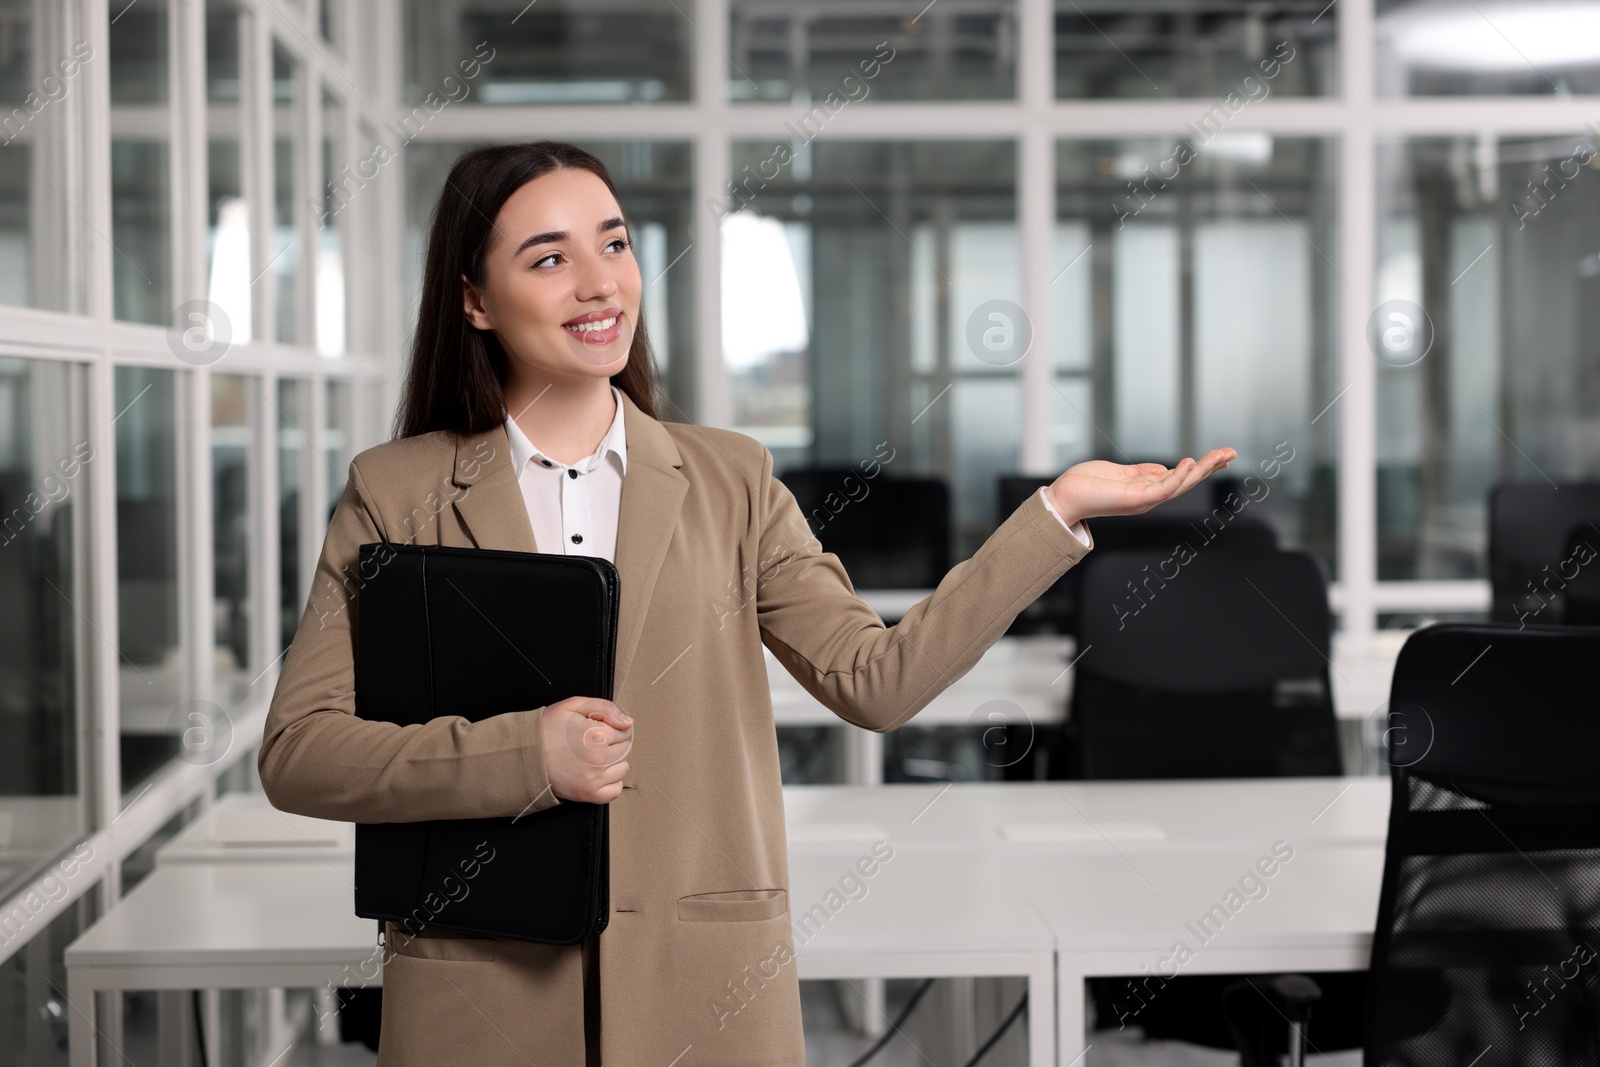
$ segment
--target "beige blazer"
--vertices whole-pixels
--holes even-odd
[[[835,554],[824,553],[764,446],[736,431],[653,420],[624,396],[628,457],[615,558],[621,591],[614,699],[635,721],[628,779],[611,809],[610,920],[598,943],[598,1039],[606,1067],[803,1067],[805,1060],[791,920],[818,902],[790,902],[779,759],[762,643],[814,697],[848,722],[880,733],[898,728],[974,665],[1021,611],[1089,551],[1031,494],[977,551],[891,628],[859,597]],[[503,426],[457,441],[443,431],[385,443],[357,454],[327,532],[309,599],[274,692],[257,763],[266,794],[281,810],[334,820],[373,822],[514,816],[558,803],[547,784],[537,708],[471,721],[454,716],[406,727],[354,717],[353,658],[358,545],[380,541],[537,551]],[[585,1067],[584,974],[596,980],[591,954],[580,948],[453,936],[406,936],[390,927],[382,961],[381,1066]]]

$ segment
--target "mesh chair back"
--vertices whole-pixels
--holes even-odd
[[[1545,624],[1580,622],[1566,615],[1569,585],[1575,578],[1593,590],[1595,578],[1586,571],[1600,571],[1600,559],[1592,558],[1585,562],[1572,554],[1576,539],[1600,550],[1600,482],[1570,483],[1558,486],[1541,483],[1501,483],[1490,492],[1488,553],[1492,596],[1491,621]]]
[[[791,491],[824,549],[838,556],[855,588],[932,588],[950,569],[952,531],[949,487],[942,479],[899,478],[883,473],[868,479],[857,468],[795,468],[780,475],[780,479]]]
[[[1600,628],[1445,624],[1421,629],[1407,640],[1396,665],[1390,699],[1391,731],[1404,730],[1404,745],[1391,745],[1393,790],[1384,874],[1370,967],[1365,1065],[1600,1064],[1600,720],[1593,696],[1593,664],[1600,659]]]
[[[1097,551],[1084,560],[1078,659],[1074,671],[1068,772],[1091,778],[1228,777],[1340,774],[1342,767],[1329,681],[1330,616],[1324,574],[1314,558],[1299,552],[1200,552],[1188,556],[1170,551]]]

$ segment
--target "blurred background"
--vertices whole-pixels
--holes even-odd
[[[262,717],[352,455],[387,438],[413,320],[428,215],[452,160],[477,143],[544,138],[576,141],[607,161],[635,229],[649,325],[668,398],[664,418],[740,429],[772,449],[780,474],[853,467],[876,457],[893,476],[942,482],[949,528],[927,576],[851,570],[858,587],[923,588],[974,550],[1016,504],[1001,478],[1047,478],[1086,458],[1169,462],[1231,444],[1241,472],[1281,462],[1251,514],[1324,567],[1338,632],[1354,639],[1427,620],[1489,616],[1488,490],[1500,481],[1571,482],[1600,476],[1600,2],[1515,0],[0,0],[0,902],[0,1045],[16,1064],[65,1063],[62,947],[144,877],[151,854],[217,792],[251,788]],[[842,781],[848,760],[825,725],[784,727],[788,780]],[[889,742],[880,781],[962,762],[962,737],[908,728]],[[94,858],[48,900],[38,880],[85,841]]]

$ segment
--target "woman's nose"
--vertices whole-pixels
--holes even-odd
[[[610,297],[617,291],[618,285],[607,265],[601,261],[593,260],[582,271],[579,276],[576,295],[579,300]]]

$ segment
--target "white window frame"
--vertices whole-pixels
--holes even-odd
[[[181,633],[190,699],[213,700],[211,372],[247,376],[254,429],[250,514],[278,515],[275,389],[284,376],[304,380],[311,391],[306,430],[312,456],[324,453],[326,382],[337,378],[351,385],[352,419],[348,456],[386,438],[401,344],[409,332],[399,320],[398,220],[402,202],[397,178],[375,183],[361,194],[372,199],[345,218],[344,258],[350,340],[358,323],[376,323],[383,332],[337,359],[316,355],[313,270],[316,224],[305,196],[294,206],[303,252],[298,283],[305,344],[260,340],[232,347],[215,366],[192,367],[173,358],[166,328],[113,319],[110,185],[109,20],[128,0],[58,0],[49,16],[67,42],[87,42],[93,49],[62,100],[37,120],[68,123],[69,173],[50,177],[73,201],[64,245],[72,250],[81,314],[0,305],[0,355],[71,363],[84,368],[88,436],[96,461],[84,467],[88,549],[76,606],[83,622],[75,651],[83,684],[77,728],[86,834],[62,851],[86,844],[93,850],[63,894],[43,877],[0,903],[0,912],[22,907],[35,933],[81,901],[100,914],[122,896],[121,862],[185,807],[211,802],[219,776],[247,761],[250,774],[279,668],[278,537],[255,536],[250,558],[252,663],[265,665],[246,704],[227,708],[235,739],[226,757],[208,767],[169,762],[125,808],[119,763],[118,633],[114,371],[121,365],[160,366],[177,374]],[[239,122],[244,193],[250,205],[253,269],[264,271],[272,226],[271,46],[274,39],[300,63],[306,90],[297,104],[306,144],[300,172],[311,197],[322,194],[321,86],[340,100],[343,126],[338,162],[355,167],[360,126],[381,129],[398,97],[396,0],[345,0],[334,7],[341,41],[351,42],[356,25],[376,38],[376,69],[358,72],[318,33],[320,0],[230,0],[244,23],[240,81],[246,84]],[[207,183],[204,0],[168,0],[173,303],[206,296]],[[326,524],[327,472],[318,462],[305,481],[300,519],[300,602],[308,595]],[[254,282],[255,338],[272,319],[274,277],[265,271]],[[121,1041],[121,998],[108,998],[107,1040]],[[30,942],[26,936],[0,944],[0,963]]]
[[[1387,138],[1408,136],[1564,135],[1600,117],[1600,98],[1492,97],[1378,99],[1373,92],[1374,0],[1336,0],[1339,94],[1325,97],[1269,97],[1253,104],[1238,128],[1281,135],[1328,137],[1338,158],[1336,247],[1325,250],[1344,277],[1337,294],[1339,397],[1330,417],[1338,418],[1337,572],[1331,593],[1343,634],[1355,641],[1371,639],[1379,613],[1487,611],[1488,580],[1378,581],[1376,571],[1376,360],[1365,340],[1368,316],[1375,305],[1376,145]],[[651,106],[560,106],[460,105],[448,122],[429,125],[417,137],[425,142],[505,138],[523,130],[528,137],[688,142],[693,154],[696,392],[691,410],[704,425],[732,425],[731,389],[720,349],[720,263],[711,203],[722,203],[732,141],[784,139],[795,110],[784,104],[730,103],[728,96],[729,0],[696,0],[680,5],[692,22],[692,100]],[[1017,201],[1023,308],[1047,308],[1055,202],[1054,147],[1056,140],[1183,135],[1199,110],[1217,102],[1203,97],[1153,100],[1058,100],[1054,98],[1053,0],[1017,0],[1017,98],[997,101],[876,101],[839,111],[817,139],[1013,139],[1019,146]],[[1032,353],[1022,364],[1020,471],[1054,474],[1051,434],[1052,315],[1034,314]]]

